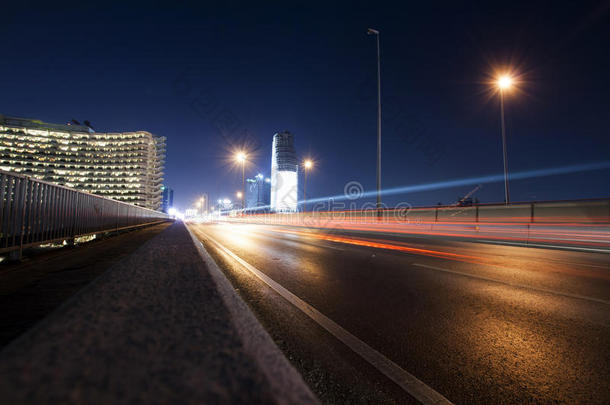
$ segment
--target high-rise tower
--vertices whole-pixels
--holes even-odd
[[[273,138],[272,150],[271,173],[271,210],[277,212],[296,212],[298,199],[298,169],[297,158],[294,143],[294,137],[289,131],[284,131],[275,134]]]

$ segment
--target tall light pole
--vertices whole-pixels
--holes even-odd
[[[500,77],[497,81],[497,85],[499,89],[500,95],[501,123],[501,128],[503,151],[504,178],[505,188],[505,203],[507,206],[510,202],[509,192],[508,177],[507,149],[505,127],[504,99],[504,91],[509,89],[513,85],[513,80],[509,75],[505,75]]]
[[[368,28],[367,35],[376,35],[377,51],[377,93],[378,103],[377,126],[377,197],[376,205],[378,218],[381,218],[382,214],[381,207],[381,92],[380,69],[380,48],[379,31],[371,28]]]
[[[247,156],[244,152],[238,152],[235,157],[237,162],[241,163],[242,169],[242,186],[241,199],[242,213],[244,212],[245,208],[245,164]]]
[[[304,202],[303,203],[303,211],[306,211],[306,201],[307,199],[306,194],[306,190],[308,174],[309,170],[313,167],[313,161],[309,159],[306,159],[303,164],[305,173],[304,185],[303,198]]]

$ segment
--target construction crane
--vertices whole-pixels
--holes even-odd
[[[483,187],[480,183],[468,193],[457,201],[455,204],[457,206],[470,206],[473,204],[472,199],[471,197],[479,190]]]

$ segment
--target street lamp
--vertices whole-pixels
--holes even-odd
[[[379,218],[381,218],[381,144],[381,93],[380,70],[380,50],[379,31],[371,28],[368,28],[367,35],[376,35],[377,51],[377,93],[378,103],[377,126],[377,196],[377,200],[376,204]]]
[[[306,201],[307,199],[306,194],[306,190],[308,174],[309,170],[313,167],[313,161],[309,159],[306,159],[303,163],[305,174],[304,184],[303,197],[304,202],[303,203],[303,211],[306,211]]]
[[[510,202],[509,194],[508,175],[507,150],[505,127],[504,97],[504,91],[509,90],[512,86],[514,81],[512,77],[508,75],[502,75],[497,79],[496,84],[499,90],[500,94],[501,122],[501,129],[503,152],[504,177],[505,189],[505,203],[507,206]]]
[[[245,165],[247,157],[247,156],[243,151],[239,151],[241,152],[236,153],[235,158],[238,163],[241,163],[242,169],[242,189],[241,196],[237,197],[241,199],[242,210],[245,210],[245,203],[244,199],[245,193]]]

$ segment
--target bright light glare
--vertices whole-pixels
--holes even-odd
[[[243,196],[242,192],[237,192],[236,194],[237,198],[242,198],[242,194]]]
[[[313,162],[310,160],[305,160],[304,162],[304,166],[306,169],[310,169],[313,165]]]
[[[175,216],[177,212],[178,211],[174,208],[169,208],[168,213],[171,216]]]
[[[241,163],[245,162],[245,161],[247,157],[245,153],[243,152],[238,152],[235,157],[236,160]]]
[[[513,82],[513,80],[510,76],[504,75],[499,78],[497,82],[499,88],[502,89],[506,89],[512,86]]]

